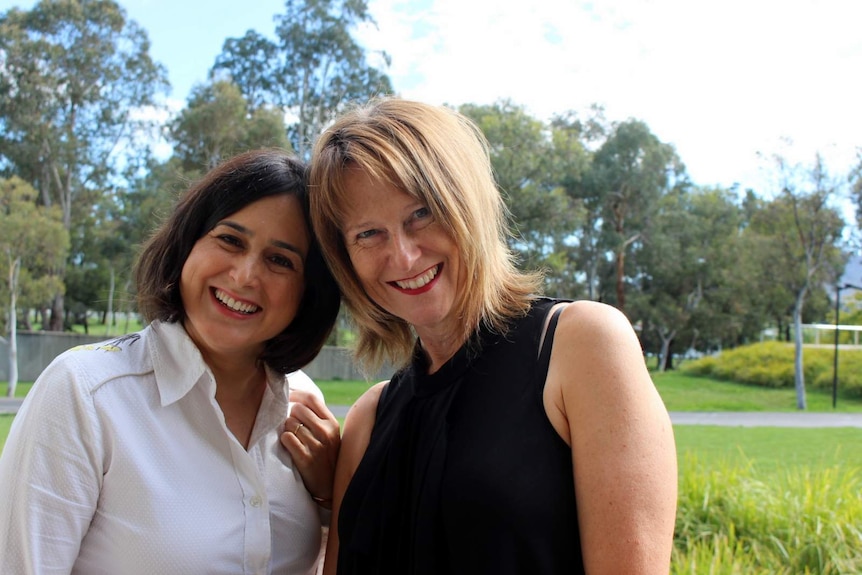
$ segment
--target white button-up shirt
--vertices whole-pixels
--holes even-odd
[[[35,383],[15,419],[0,461],[0,571],[5,574],[181,575],[314,573],[323,533],[320,514],[279,439],[288,410],[288,387],[321,391],[302,371],[283,376],[268,372],[268,384],[246,451],[229,430],[215,398],[215,380],[181,325],[155,322],[141,332],[106,343],[83,346],[64,352],[49,365]]]

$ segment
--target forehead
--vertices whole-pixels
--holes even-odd
[[[339,201],[346,210],[355,210],[358,206],[367,207],[377,205],[382,207],[386,204],[397,201],[422,201],[418,195],[409,193],[404,187],[395,182],[390,177],[373,173],[361,168],[345,168],[341,180]]]
[[[310,243],[310,230],[307,224],[300,199],[293,194],[280,194],[263,198],[251,203],[234,213],[226,217],[223,221],[233,221],[238,223],[249,233],[253,235],[261,235],[266,241],[287,243],[300,247],[305,253]]]

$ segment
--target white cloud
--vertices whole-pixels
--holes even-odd
[[[760,158],[781,151],[809,163],[819,151],[836,170],[847,170],[862,142],[862,115],[859,111],[858,69],[862,68],[862,42],[855,27],[862,18],[862,3],[834,0],[781,2],[770,0],[728,0],[721,2],[674,0],[624,0],[597,2],[546,1],[529,6],[510,0],[430,0],[420,3],[397,0],[370,0],[370,7],[380,30],[362,32],[366,45],[387,50],[392,56],[391,78],[402,95],[436,103],[488,103],[508,97],[541,118],[569,110],[584,110],[590,103],[602,103],[611,119],[634,117],[644,120],[662,140],[674,144],[696,183],[762,187],[762,170],[770,166]],[[795,143],[790,150],[780,147],[786,137]]]

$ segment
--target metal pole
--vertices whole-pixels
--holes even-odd
[[[834,353],[833,378],[832,391],[832,404],[834,410],[837,404],[838,365],[839,325],[840,301],[841,285],[837,283],[836,288],[835,313],[835,330]]]

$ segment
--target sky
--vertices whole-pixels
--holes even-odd
[[[772,158],[778,153],[789,161],[810,165],[819,152],[834,175],[845,175],[856,162],[856,152],[862,145],[862,38],[857,29],[862,17],[862,2],[847,0],[611,0],[596,1],[550,0],[529,3],[519,0],[367,0],[377,26],[357,30],[357,37],[369,51],[385,50],[393,59],[388,72],[396,92],[405,97],[441,104],[490,104],[507,98],[540,120],[572,110],[583,115],[591,104],[603,105],[608,120],[643,120],[661,140],[674,146],[695,185],[750,187],[766,195],[777,187]],[[150,33],[152,56],[167,68],[176,108],[183,105],[193,84],[204,81],[226,38],[242,36],[249,28],[270,36],[274,34],[273,16],[283,11],[283,0],[119,0],[129,16]],[[30,10],[35,1],[0,0],[0,12],[14,6]]]

